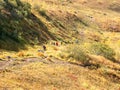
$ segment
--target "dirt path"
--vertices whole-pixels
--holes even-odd
[[[45,64],[50,64],[63,65],[70,65],[70,63],[68,62],[63,61],[58,59],[54,57],[50,58],[46,57],[31,57],[29,58],[25,58],[20,60],[16,58],[12,58],[8,60],[2,60],[1,58],[0,63],[0,71],[5,70],[7,68],[14,67],[12,66],[22,67],[24,65],[34,62],[43,62]]]

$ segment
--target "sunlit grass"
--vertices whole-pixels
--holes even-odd
[[[65,42],[73,42],[74,44],[68,44],[63,43],[63,44],[59,46],[52,45],[50,44],[51,40],[49,43],[45,44],[47,49],[45,52],[43,49],[41,44],[41,46],[37,45],[33,46],[25,46],[28,48],[25,50],[21,50],[17,52],[1,50],[0,55],[0,59],[7,60],[9,60],[8,57],[15,58],[22,61],[22,60],[26,58],[37,57],[47,58],[44,60],[48,60],[47,63],[41,62],[27,63],[29,64],[15,66],[11,68],[6,68],[6,69],[2,71],[1,69],[0,74],[0,89],[3,88],[9,88],[9,90],[27,90],[25,89],[32,90],[105,90],[117,90],[120,86],[117,82],[117,84],[111,80],[108,81],[104,76],[108,74],[105,73],[111,73],[114,75],[118,75],[120,67],[118,63],[115,63],[109,60],[102,56],[92,55],[91,54],[89,50],[91,44],[95,42],[99,42],[104,43],[108,45],[113,49],[115,50],[116,54],[115,58],[119,61],[120,59],[120,40],[118,40],[120,36],[120,34],[116,32],[107,32],[110,24],[120,25],[120,18],[118,13],[111,11],[105,9],[105,10],[96,9],[88,7],[89,6],[84,6],[78,3],[70,4],[67,6],[68,3],[65,5],[57,0],[49,0],[45,1],[41,0],[27,0],[32,6],[32,13],[39,19],[47,26],[48,30],[57,36],[59,30],[60,32],[62,28],[55,27],[53,24],[54,19],[59,19],[58,21],[64,25],[67,26],[68,22],[64,24],[64,22],[68,17],[72,15],[79,18],[83,21],[89,25],[85,26],[79,22],[79,23],[74,22],[71,26],[75,24],[76,25],[79,32],[83,31],[84,35],[83,39],[80,44],[75,44],[76,37],[74,36],[72,37],[73,32],[71,30],[75,29],[74,28],[68,27],[66,27],[71,29],[64,29],[64,31],[68,31],[68,32],[64,34],[70,37],[64,39],[65,36],[58,36],[63,38]],[[81,64],[78,59],[77,61],[73,54],[72,53],[72,58],[68,58],[70,54],[71,51],[65,52],[66,47],[68,49],[75,48],[81,45],[82,47],[76,52],[77,56],[81,59],[82,56],[81,52],[81,48],[86,52],[91,59],[91,67],[92,69],[92,65],[100,65],[100,67],[90,70],[89,67],[83,67],[79,66]],[[41,12],[42,10],[49,15],[52,14],[53,16],[53,20],[49,21],[38,13],[39,9]],[[52,57],[55,57],[61,60],[61,62],[66,61],[67,64],[63,65],[59,64],[60,63],[56,64],[48,61],[51,61]],[[80,0],[80,3],[85,4],[89,4],[89,0]],[[98,5],[99,4],[103,4],[104,0],[97,0]],[[70,64],[71,62],[74,64],[78,64],[79,65],[74,65]],[[51,1],[49,5],[47,1]],[[74,53],[77,50],[73,50]],[[107,78],[113,78],[111,77],[107,76],[109,77]],[[22,0],[22,1],[26,1],[26,0]],[[99,27],[100,24],[100,29]]]

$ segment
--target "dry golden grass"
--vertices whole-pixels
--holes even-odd
[[[44,57],[44,53],[40,52],[38,52],[38,56],[40,57]]]
[[[19,57],[24,57],[25,56],[24,52],[20,52],[16,55]]]
[[[17,90],[21,89],[22,90],[28,89],[35,90],[55,90],[53,89],[60,90],[83,90],[81,89],[88,90],[98,90],[105,89],[105,90],[109,89],[113,90],[117,90],[119,86],[118,84],[115,84],[111,82],[108,82],[107,79],[106,79],[100,75],[94,72],[96,72],[95,70],[91,71],[82,67],[77,66],[73,65],[59,65],[59,66],[56,64],[49,65],[51,64],[45,64],[41,62],[33,63],[26,65],[25,65],[18,69],[17,67],[13,69],[9,69],[12,71],[8,72],[2,72],[0,75],[0,88],[6,88],[12,90],[16,89]],[[4,76],[4,77],[1,76],[5,75]],[[94,82],[98,81],[97,82],[97,83]],[[100,83],[99,84],[99,85],[96,84]],[[110,84],[110,88],[109,86]]]
[[[46,57],[44,61],[48,62],[47,63],[39,62],[29,63],[24,65],[20,65],[9,68],[0,71],[0,89],[17,90],[119,90],[120,84],[118,83],[120,77],[119,73],[120,67],[118,63],[112,63],[114,62],[108,60],[101,56],[90,55],[92,65],[93,64],[100,64],[101,66],[100,68],[91,70],[85,67],[78,66],[76,65],[68,64],[68,62],[61,64],[57,62],[57,64],[53,63],[54,60],[50,57],[55,57],[65,61],[73,62],[75,64],[82,64],[71,58],[68,60],[66,57],[70,54],[67,54],[60,50],[65,49],[66,45],[60,46],[58,47],[47,44],[46,46],[48,50],[43,53],[44,52],[38,52],[38,50],[42,50],[41,46],[28,47],[28,49],[26,50],[22,50],[18,52],[2,51],[0,54],[0,58],[6,60],[6,56],[10,56],[14,58],[20,59],[35,57]],[[112,11],[106,10],[108,9],[103,10],[103,8],[107,6],[107,5],[113,1],[111,0],[106,0],[110,2],[108,4],[104,2],[104,0],[97,0],[93,2],[93,0],[74,0],[75,2],[71,4],[67,5],[69,3],[61,3],[61,1],[55,0],[21,0],[31,3],[32,7],[32,12],[48,27],[49,31],[57,35],[58,34],[63,35],[64,33],[66,37],[70,38],[70,39],[64,39],[67,41],[73,41],[76,39],[74,35],[71,39],[71,37],[72,33],[73,34],[72,30],[70,35],[68,33],[63,32],[56,27],[52,24],[54,22],[49,22],[47,19],[40,15],[39,14],[36,10],[34,10],[36,7],[41,10],[45,10],[48,15],[57,19],[61,20],[62,22],[66,21],[66,18],[74,19],[73,15],[74,16],[79,18],[83,18],[81,19],[86,22],[91,26],[85,27],[81,24],[76,27],[79,28],[84,27],[85,39],[83,39],[87,41],[89,37],[92,40],[96,39],[97,40],[103,42],[103,40],[107,37],[109,38],[108,39],[105,43],[111,47],[114,48],[117,53],[115,57],[120,60],[120,53],[119,48],[120,44],[120,40],[115,41],[120,37],[120,34],[119,34],[115,32],[104,32],[104,31],[109,29],[109,25],[112,23],[113,24],[119,29],[120,21],[120,17],[118,13]],[[88,48],[90,43],[85,43],[83,48]],[[101,9],[101,6],[103,6],[101,11],[100,9],[96,7],[98,5]],[[100,30],[103,34],[102,36],[97,30]],[[60,57],[60,53],[64,54],[61,59]],[[66,23],[63,23],[67,26],[68,25],[68,20],[66,25]],[[114,78],[117,78],[118,80],[114,80]],[[70,26],[74,25],[74,23],[70,25]],[[72,22],[73,21],[69,21],[71,24]],[[64,31],[67,31],[66,28]],[[92,19],[89,17],[93,17]],[[100,26],[100,29],[99,27],[95,26]],[[92,8],[90,7],[93,6]],[[62,62],[64,61],[59,61]],[[108,75],[110,74],[111,76]]]

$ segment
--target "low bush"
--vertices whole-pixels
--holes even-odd
[[[65,49],[61,52],[66,52],[64,53],[62,53],[61,57],[62,55],[62,59],[66,53],[66,56],[67,57],[64,57],[69,59],[72,58],[74,60],[79,61],[84,64],[87,64],[89,61],[89,59],[86,52],[85,52],[84,48],[79,45],[70,45],[65,48],[67,49]],[[63,56],[63,54],[64,54],[64,55]]]
[[[115,51],[107,45],[102,43],[95,43],[91,45],[91,51],[89,51],[93,54],[99,55],[103,56],[108,59],[113,60],[115,55]]]
[[[31,5],[30,4],[25,2],[21,2],[20,0],[4,0],[4,4],[5,2],[4,7],[11,13],[12,17],[20,19],[24,18],[30,15],[31,13]]]

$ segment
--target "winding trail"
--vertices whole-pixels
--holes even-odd
[[[6,69],[14,66],[21,67],[24,65],[34,62],[43,62],[44,64],[48,64],[61,65],[70,65],[71,63],[64,61],[54,57],[50,58],[46,57],[28,57],[30,58],[25,58],[20,60],[16,58],[12,58],[8,60],[2,60],[1,58],[0,63],[0,71],[2,71]]]

